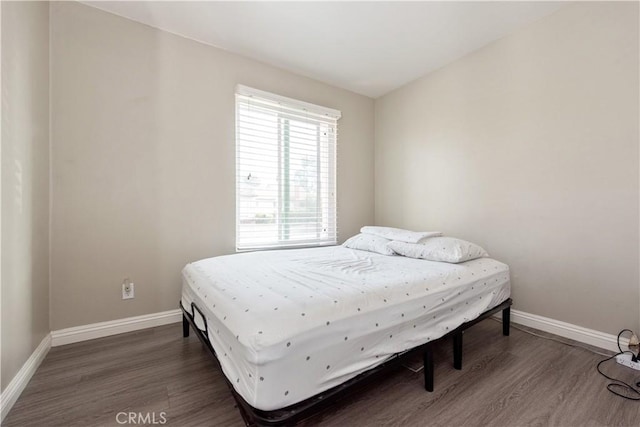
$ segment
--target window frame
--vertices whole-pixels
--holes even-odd
[[[289,98],[241,85],[237,85],[235,96],[236,123],[235,134],[236,171],[235,176],[236,204],[236,252],[263,250],[327,246],[337,244],[337,162],[338,122],[341,116],[340,111]],[[278,130],[277,151],[278,164],[277,169],[278,178],[275,219],[277,238],[264,244],[241,239],[242,230],[241,193],[241,177],[240,172],[242,159],[240,110],[242,106],[250,105],[251,99],[255,99],[260,107],[276,116]],[[286,235],[286,230],[294,223],[289,220],[283,220],[282,216],[288,214],[282,210],[290,205],[290,200],[283,193],[291,181],[288,175],[292,168],[284,166],[282,162],[291,160],[285,157],[285,126],[289,126],[291,121],[310,124],[316,127],[316,171],[315,176],[317,201],[315,222],[316,230],[316,238],[290,241],[291,235]],[[325,210],[329,213],[326,216],[326,230],[322,230],[324,223],[323,218]],[[322,193],[326,173],[326,196]],[[323,136],[323,125],[327,129]],[[327,237],[321,237],[326,231]]]

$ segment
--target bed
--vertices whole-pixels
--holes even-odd
[[[184,268],[181,305],[184,313],[185,337],[191,326],[216,357],[247,423],[270,424],[287,423],[304,411],[388,364],[397,357],[413,349],[423,349],[428,366],[425,370],[425,386],[433,388],[433,371],[428,344],[449,335],[454,335],[456,367],[461,363],[462,329],[500,309],[506,314],[511,303],[508,266],[491,258],[481,258],[457,264],[385,255],[337,246],[321,248],[251,252],[211,258],[189,264]]]

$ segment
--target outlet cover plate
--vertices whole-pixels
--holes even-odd
[[[135,296],[135,292],[134,283],[129,282],[131,283],[123,283],[122,286],[122,298],[123,300],[128,299],[133,299]]]

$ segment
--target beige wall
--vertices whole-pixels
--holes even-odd
[[[52,274],[52,330],[178,308],[182,268],[188,261],[235,252],[234,126],[234,89],[238,83],[343,111],[339,124],[338,169],[338,208],[340,240],[355,234],[363,224],[373,223],[373,100],[345,91],[79,4],[52,2],[52,143],[53,147]],[[136,299],[121,301],[121,282],[126,276],[135,282]]]
[[[379,99],[375,102],[375,215],[377,224],[422,229],[435,229],[482,244],[495,258],[510,264],[516,309],[613,334],[626,327],[639,330],[639,132],[638,3],[580,3],[571,5],[527,27]]]
[[[1,2],[2,27],[2,147],[2,186],[1,329],[2,356],[1,361],[1,389],[5,388],[49,331],[49,35],[49,10],[47,2]]]

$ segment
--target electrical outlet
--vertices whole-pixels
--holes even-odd
[[[131,282],[128,278],[123,281],[122,286],[122,298],[123,300],[128,299],[133,299],[135,296],[135,291],[134,284],[135,283]]]

